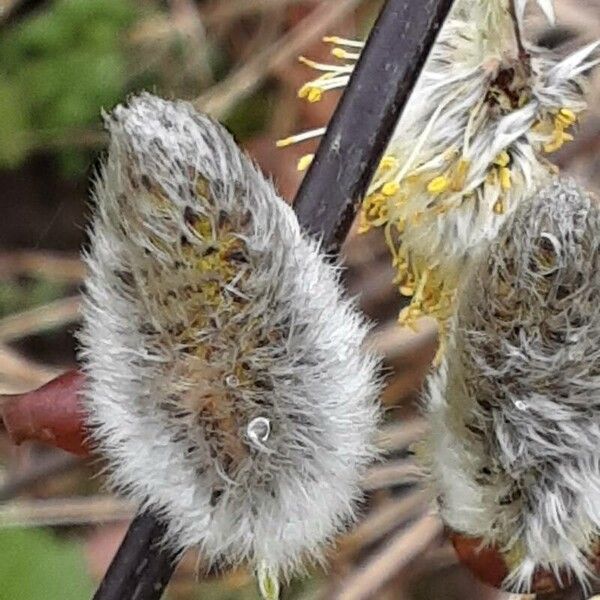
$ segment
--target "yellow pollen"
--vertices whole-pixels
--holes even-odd
[[[562,128],[559,127],[554,130],[553,135],[553,139],[549,142],[545,144],[543,149],[547,153],[551,153],[556,151],[560,149],[565,143],[573,140],[574,139],[572,135],[564,131]]]
[[[343,49],[338,47],[336,47],[331,50],[331,54],[335,57],[341,59],[346,59],[349,53]]]
[[[437,194],[442,193],[448,189],[450,182],[447,177],[442,175],[437,177],[431,181],[429,183],[427,187],[428,192],[432,194]]]
[[[499,170],[499,177],[501,186],[504,191],[511,189],[512,185],[512,173],[508,167],[501,167]]]
[[[389,197],[394,196],[398,192],[400,188],[400,184],[396,181],[392,181],[387,183],[382,186],[381,191],[383,195]]]
[[[505,214],[505,210],[504,201],[500,198],[495,204],[493,208],[494,213],[498,215],[502,215]]]
[[[282,139],[276,141],[276,147],[280,147],[278,148],[285,147],[291,145],[295,143],[295,136],[292,136]]]
[[[397,164],[397,160],[394,156],[390,155],[384,155],[379,164],[379,168],[382,170],[387,170],[392,168],[396,166]]]
[[[577,116],[573,110],[566,108],[562,108],[559,112],[557,116],[557,120],[566,126],[570,126],[577,122]]]
[[[299,98],[306,98],[311,90],[311,86],[307,84],[304,84],[304,85],[300,87],[297,94]]]
[[[406,297],[410,297],[413,296],[414,292],[415,292],[414,285],[404,285],[399,288],[400,294]]]
[[[321,100],[323,95],[323,91],[320,89],[314,87],[310,89],[308,93],[307,98],[310,103],[315,103]]]
[[[510,162],[510,156],[507,151],[502,151],[496,158],[494,162],[495,165],[502,167],[507,167]]]
[[[314,154],[306,154],[299,159],[297,166],[297,170],[300,171],[305,171],[311,164],[314,158]]]

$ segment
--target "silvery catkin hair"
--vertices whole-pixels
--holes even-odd
[[[105,118],[110,137],[109,155],[96,184],[83,329],[81,335],[82,357],[89,380],[85,401],[91,415],[91,438],[109,462],[112,486],[161,514],[168,525],[167,542],[178,548],[198,546],[204,559],[219,566],[248,560],[255,567],[286,575],[306,558],[321,560],[322,546],[352,520],[364,470],[375,455],[372,444],[379,414],[377,360],[362,348],[368,328],[350,300],[342,298],[338,268],[327,263],[316,243],[302,236],[295,215],[236,145],[224,128],[186,103],[165,101],[145,92]]]
[[[451,341],[440,371],[429,380],[428,408],[432,427],[427,446],[442,518],[454,531],[480,538],[502,551],[511,570],[505,586],[527,592],[538,569],[549,570],[564,581],[568,575],[586,584],[590,577],[590,558],[597,548],[600,525],[600,213],[598,201],[571,180],[557,178],[517,209],[513,218],[507,222],[460,292]]]

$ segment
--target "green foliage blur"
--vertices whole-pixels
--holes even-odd
[[[66,292],[66,285],[57,282],[41,279],[32,279],[24,282],[8,281],[0,281],[0,318],[47,303],[65,296]]]
[[[80,600],[90,597],[93,590],[92,582],[86,574],[86,567],[79,543],[61,540],[52,534],[42,530],[1,529],[0,537],[0,600]]]
[[[30,150],[44,140],[44,135],[54,135],[68,131],[75,132],[98,122],[99,107],[109,108],[122,99],[127,82],[127,65],[122,36],[135,17],[134,7],[129,0],[53,0],[42,12],[36,13],[2,33],[0,40],[0,167],[17,167],[24,159]],[[72,150],[63,150],[61,156],[67,169],[76,159]]]

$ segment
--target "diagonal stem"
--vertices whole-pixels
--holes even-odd
[[[452,5],[454,0],[388,0],[375,24],[347,87],[296,198],[294,206],[300,223],[308,233],[321,238],[326,251],[336,253],[346,236],[381,158],[415,85],[439,31]]]

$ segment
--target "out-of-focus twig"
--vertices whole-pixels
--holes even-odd
[[[287,5],[304,3],[306,0],[253,0],[249,3],[248,0],[231,0],[228,2],[216,1],[203,13],[203,21],[206,27],[216,26],[222,23],[227,22],[244,17],[272,10],[279,10]],[[331,0],[323,0],[324,4]]]
[[[418,482],[422,477],[421,471],[412,460],[396,460],[371,467],[362,482],[362,488],[366,491],[371,491]]]
[[[27,470],[10,477],[0,485],[0,502],[5,502],[11,499],[25,491],[56,476],[70,471],[81,464],[81,458],[68,454],[53,453],[47,458],[42,459]]]
[[[0,24],[7,19],[24,0],[0,0]]]
[[[77,498],[56,498],[41,500],[21,500],[0,505],[0,527],[8,527],[25,526],[29,527],[79,525],[127,520],[131,518],[135,510],[135,505],[128,501],[109,496],[92,496]]]
[[[339,588],[329,597],[333,600],[366,600],[376,598],[378,592],[401,571],[405,568],[440,536],[442,532],[442,525],[438,518],[431,515],[427,515],[396,535],[376,554],[364,565],[360,567],[345,580]]]
[[[81,300],[79,296],[75,296],[61,299],[17,314],[6,317],[0,321],[0,342],[4,343],[66,325],[77,320]]]
[[[416,322],[415,330],[405,327],[398,327],[397,321],[376,331],[370,336],[368,342],[370,347],[378,354],[383,356],[388,364],[392,364],[400,358],[410,357],[413,353],[422,351],[424,347],[435,343],[437,335],[437,327],[435,322],[431,319],[421,319]]]
[[[78,148],[95,148],[104,146],[108,141],[108,137],[106,133],[98,128],[91,127],[87,129],[57,130],[43,130],[25,131],[18,133],[22,139],[22,143],[27,146],[28,152],[47,150],[54,150]]]
[[[37,364],[22,356],[10,348],[0,344],[0,394],[11,394],[20,393],[28,389],[39,386],[45,383],[58,375],[61,371],[56,369]]]
[[[405,523],[428,510],[428,496],[425,490],[414,490],[401,498],[388,501],[380,507],[376,509],[349,534],[340,541],[342,553],[352,552],[356,548],[367,546],[393,532]]]
[[[84,264],[78,256],[70,254],[53,253],[38,251],[13,251],[11,252],[1,252],[0,257],[0,279],[24,275],[38,277],[54,281],[77,284],[83,279],[85,272]]]
[[[410,445],[422,438],[427,429],[426,419],[416,418],[405,422],[391,424],[384,427],[379,433],[377,441],[377,446],[384,451],[389,452],[396,452],[408,449]]]
[[[222,82],[214,86],[197,98],[193,103],[197,108],[210,114],[216,118],[223,118],[236,103],[250,94],[274,71],[282,67],[299,54],[315,39],[327,32],[331,27],[359,4],[361,0],[337,0],[337,2],[322,2],[310,15],[304,19],[292,30],[273,44],[259,52],[239,69]]]

